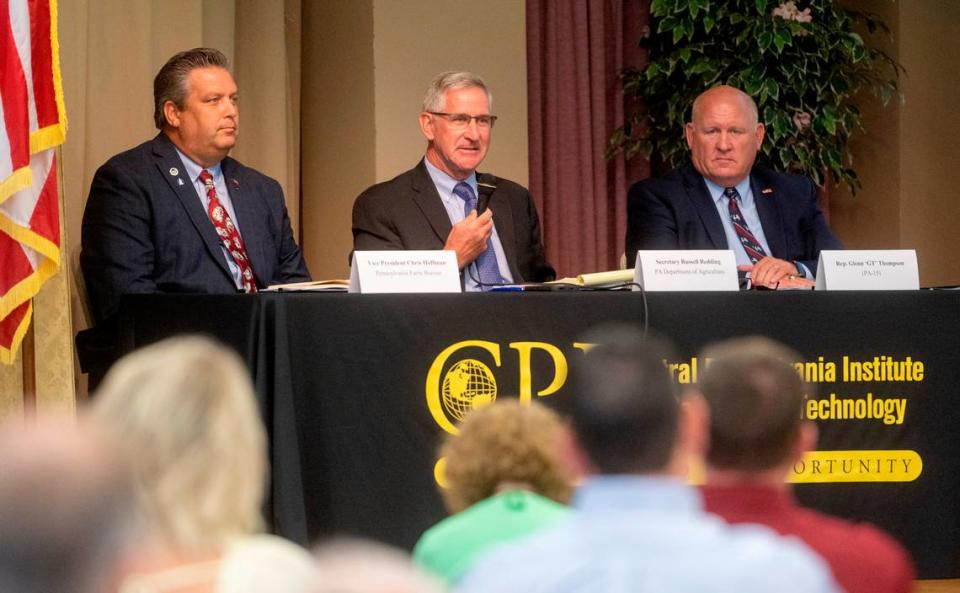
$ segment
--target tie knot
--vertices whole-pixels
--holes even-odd
[[[471,186],[465,182],[460,182],[455,185],[453,191],[454,195],[469,203],[475,199],[475,195]]]
[[[202,169],[199,175],[199,179],[207,186],[211,186],[213,183],[213,177],[211,173],[206,169]]]
[[[454,196],[455,195],[464,201],[464,217],[469,216],[471,211],[475,209],[477,205],[477,199],[471,186],[464,182],[458,182],[453,189]]]
[[[728,187],[724,189],[723,195],[730,200],[739,200],[740,196],[739,193],[735,187]]]

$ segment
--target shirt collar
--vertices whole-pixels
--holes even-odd
[[[453,178],[433,165],[427,158],[423,158],[428,172],[441,197],[444,202],[449,202],[454,198],[453,189],[460,181]],[[478,191],[476,176],[476,172],[472,172],[470,176],[462,181],[470,185],[476,196]]]
[[[572,506],[584,511],[601,512],[608,509],[648,511],[669,511],[692,512],[703,507],[698,491],[675,478],[663,476],[617,475],[602,475],[589,477],[576,491],[573,498]]]
[[[197,183],[200,174],[204,167],[194,162],[177,148],[175,146],[175,149],[181,160],[190,180]],[[218,180],[222,174],[221,164],[219,161],[216,165],[206,168],[211,174],[214,180]]]
[[[750,179],[749,175],[735,186],[741,198],[741,203],[748,206],[752,201],[752,193],[750,190]],[[725,188],[704,177],[708,190],[715,203],[719,204],[722,199]]]

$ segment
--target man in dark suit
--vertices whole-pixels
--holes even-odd
[[[691,151],[691,163],[661,179],[647,179],[632,185],[628,198],[628,220],[625,246],[628,259],[632,261],[639,249],[733,249],[739,270],[750,273],[753,285],[769,287],[812,286],[820,250],[842,249],[842,245],[830,230],[816,202],[814,185],[809,178],[776,172],[754,164],[764,136],[764,125],[759,123],[756,105],[748,95],[733,87],[719,86],[702,93],[694,102],[691,121],[686,125],[686,139]]]
[[[446,72],[435,77],[427,91],[419,121],[421,130],[428,142],[425,156],[416,167],[390,180],[370,187],[356,199],[353,210],[354,250],[455,250],[466,290],[482,290],[496,284],[551,281],[556,273],[545,260],[537,212],[527,190],[516,183],[475,171],[486,155],[496,117],[490,114],[490,96],[483,79],[469,72]]]
[[[198,48],[174,55],[161,69],[154,80],[155,122],[161,133],[152,140],[109,159],[95,174],[83,217],[81,263],[95,324],[116,313],[121,295],[132,293],[178,292],[209,293],[253,292],[270,284],[310,280],[301,252],[294,240],[280,184],[226,156],[235,144],[238,130],[237,89],[223,54],[215,49]]]

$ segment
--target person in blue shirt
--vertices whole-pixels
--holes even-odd
[[[782,538],[761,526],[731,526],[704,512],[698,491],[684,482],[689,460],[702,456],[707,439],[708,413],[703,400],[692,395],[679,398],[663,363],[665,350],[649,342],[632,328],[606,327],[581,341],[596,344],[572,368],[573,392],[560,405],[568,410],[573,430],[569,442],[560,448],[591,474],[574,493],[571,516],[553,528],[499,547],[477,561],[461,582],[460,593],[550,593],[655,591],[660,592],[726,592],[831,593],[839,591],[824,563],[796,539]]]

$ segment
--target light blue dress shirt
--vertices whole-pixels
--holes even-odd
[[[453,193],[453,189],[459,181],[451,177],[431,164],[425,157],[424,162],[428,172],[440,196],[445,209],[452,225],[461,221],[465,218],[464,209],[464,201]],[[509,284],[513,280],[499,236],[494,225],[491,238],[501,277]],[[464,271],[464,291],[481,291],[474,279],[479,277],[474,261]],[[475,195],[479,196],[475,171],[464,181],[471,186]]]
[[[752,264],[737,235],[729,213],[729,198],[723,195],[725,188],[705,178],[706,185],[715,204],[723,226],[728,246],[734,251],[737,265],[748,265]],[[740,210],[750,230],[764,250],[767,255],[772,255],[765,236],[759,216],[749,177],[748,177],[735,186],[740,196]]]
[[[728,245],[734,252],[737,265],[748,265],[752,264],[737,235],[729,213],[729,198],[723,195],[725,188],[705,178],[703,179],[714,202],[721,220]],[[767,255],[772,255],[770,248],[765,236],[759,215],[755,197],[752,191],[749,176],[735,186],[740,196],[740,210],[751,232],[763,248]],[[813,278],[809,268],[798,262],[793,262],[809,278]]]
[[[667,477],[606,476],[589,478],[576,492],[573,503],[575,513],[557,527],[497,548],[478,561],[457,587],[459,593],[623,593],[646,592],[698,593],[839,593],[827,565],[796,538],[777,536],[770,528],[754,525],[729,525],[702,510],[699,492],[683,483]]]
[[[218,200],[224,208],[242,238],[242,232],[229,194],[220,163],[206,169],[212,176]],[[188,177],[192,182],[201,202],[204,212],[208,212],[209,198],[207,194],[206,187],[199,177],[203,167],[194,162],[180,151],[176,149]],[[237,287],[242,290],[243,286],[242,278],[240,269],[225,247],[221,244],[221,250]]]

